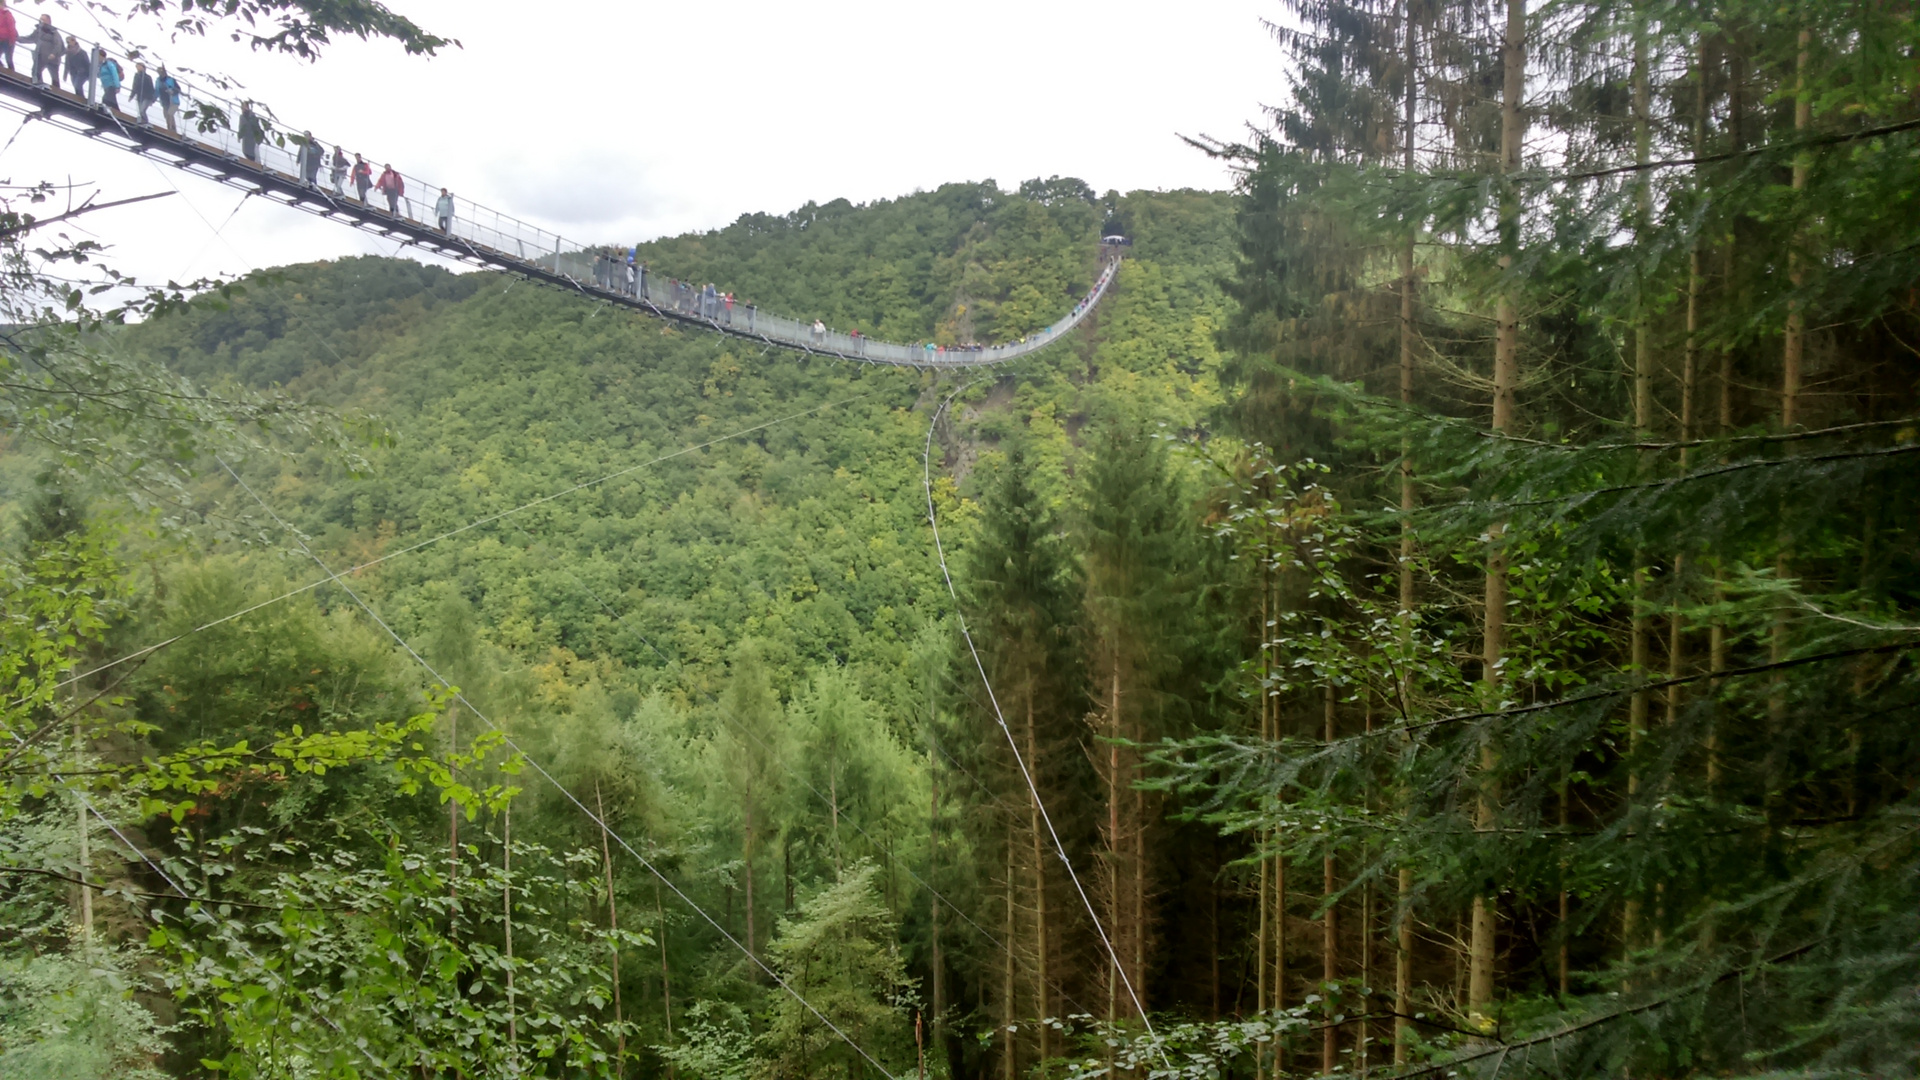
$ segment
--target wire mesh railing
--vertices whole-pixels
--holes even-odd
[[[322,212],[341,211],[361,225],[432,237],[435,246],[470,260],[507,269],[537,269],[590,293],[770,344],[880,363],[926,367],[966,367],[1004,362],[1054,343],[1078,324],[1106,293],[1120,262],[1108,257],[1092,288],[1064,318],[1013,341],[993,345],[884,342],[826,327],[823,323],[767,312],[715,288],[665,277],[632,257],[631,250],[590,246],[482,205],[428,180],[284,122],[266,106],[234,99],[153,63],[137,49],[114,50],[46,24],[36,24],[21,36],[14,66],[0,67],[0,85],[45,87],[106,125],[156,136],[161,132],[225,159],[223,179],[245,178],[251,170],[299,189],[301,199]]]

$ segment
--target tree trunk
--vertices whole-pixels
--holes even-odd
[[[1411,998],[1414,936],[1413,920],[1408,906],[1412,889],[1412,871],[1404,867],[1399,870],[1397,882],[1398,906],[1398,920],[1395,963],[1395,1031],[1394,1063],[1396,1067],[1405,1065],[1408,1059],[1412,1006]]]
[[[1127,928],[1124,924],[1125,870],[1125,842],[1122,834],[1121,799],[1119,791],[1120,757],[1118,742],[1121,732],[1119,655],[1116,648],[1111,678],[1108,717],[1109,735],[1107,781],[1108,825],[1111,862],[1109,893],[1110,921],[1113,927],[1110,945],[1114,955],[1110,958],[1112,965],[1108,997],[1109,1023],[1117,1022],[1117,997],[1120,984],[1126,980],[1123,957],[1131,954],[1125,945]]]
[[[1016,831],[1010,812],[1006,820],[1005,851],[1005,938],[1006,943],[1002,1003],[1003,1020],[1002,1028],[1005,1080],[1018,1080],[1015,1032],[1016,1021],[1015,982],[1016,977],[1014,944],[1016,940],[1015,899],[1015,867],[1014,858]]]
[[[761,980],[757,954],[755,897],[754,882],[754,860],[757,836],[757,809],[750,788],[744,803],[745,825],[743,839],[743,885],[746,949],[749,959],[749,979],[756,984]]]
[[[939,847],[939,806],[940,792],[935,761],[934,722],[937,718],[930,707],[930,723],[928,731],[928,770],[931,792],[930,806],[928,887],[930,915],[930,970],[933,1042],[938,1052],[945,1053],[944,1026],[944,976],[940,934],[940,896],[934,891],[933,883],[937,878]]]
[[[1526,0],[1507,0],[1507,17],[1503,46],[1502,171],[1509,176],[1521,168],[1526,122],[1524,117]],[[1491,427],[1499,433],[1513,428],[1518,374],[1518,316],[1510,285],[1504,282],[1497,306]],[[1491,700],[1498,700],[1507,598],[1506,557],[1500,546],[1503,526],[1490,528],[1491,542],[1485,588],[1484,676]],[[1468,961],[1468,1005],[1470,1013],[1484,1017],[1493,999],[1496,915],[1491,899],[1482,894],[1473,898]],[[1503,194],[1501,212],[1502,270],[1510,270],[1519,239],[1520,206],[1510,186]],[[1476,829],[1486,830],[1494,826],[1494,795],[1483,782],[1476,801]],[[1493,765],[1491,746],[1482,746],[1481,772],[1491,772]]]
[[[616,1026],[617,1050],[615,1076],[624,1076],[624,1064],[626,1048],[622,1005],[619,946],[616,936],[610,939],[612,999]],[[596,814],[601,833],[605,882],[608,893],[607,903],[610,935],[618,935],[617,910],[609,842],[609,831],[606,821],[600,785],[597,780],[595,784]]]
[[[666,1038],[670,1044],[673,1037],[671,999],[671,979],[667,943],[667,926],[665,919],[659,880],[656,875],[654,886],[656,905],[656,921],[659,940],[663,997],[663,1014]],[[673,1068],[669,1065],[669,1076]]]
[[[511,800],[503,806],[503,933],[505,968],[505,988],[507,1000],[509,1044],[513,1058],[518,1061],[517,1034],[517,1013],[515,999],[512,918],[513,913],[511,867]]]
[[[1636,160],[1643,168],[1636,185],[1636,234],[1644,242],[1651,226],[1652,210],[1651,177],[1643,170],[1650,159],[1650,119],[1651,99],[1645,27],[1637,27],[1634,34],[1631,91]],[[1645,294],[1649,285],[1642,277],[1636,315],[1633,420],[1636,440],[1647,441],[1653,439],[1653,355],[1650,327],[1650,313]],[[1633,552],[1633,589],[1629,655],[1632,678],[1645,681],[1650,667],[1651,629],[1647,598],[1650,572],[1642,550]],[[1650,691],[1637,689],[1629,698],[1629,754],[1637,754],[1645,737],[1650,709]],[[1630,896],[1625,902],[1623,944],[1629,952],[1636,947],[1640,930],[1642,901],[1636,896]],[[1629,815],[1642,782],[1636,764],[1628,772]]]
[[[1042,826],[1037,799],[1029,802],[1029,830],[1031,842],[1035,929],[1035,993],[1038,1051],[1041,1074],[1044,1079],[1048,1057],[1049,973],[1048,908]],[[1034,688],[1029,680],[1026,694],[1025,733],[1027,764],[1037,783],[1041,773],[1035,711]]]
[[[1412,879],[1411,869],[1402,865],[1397,874],[1397,929],[1395,971],[1394,1065],[1406,1064],[1410,1030],[1412,970],[1412,919],[1409,907]],[[1414,537],[1411,517],[1416,497],[1409,439],[1403,439],[1400,472],[1400,508],[1402,513],[1398,571],[1398,594],[1401,646],[1405,653],[1411,654],[1414,596]],[[1411,407],[1414,394],[1415,358],[1415,246],[1417,230],[1409,230],[1400,254],[1400,321],[1399,392],[1402,405]],[[1415,148],[1418,82],[1417,38],[1410,0],[1402,0],[1405,42],[1405,73],[1403,137],[1403,168],[1411,175],[1416,165]],[[1398,707],[1405,713],[1411,691],[1404,661],[1397,679]]]
[[[1326,1014],[1322,1029],[1322,1073],[1331,1076],[1336,1070],[1338,1062],[1338,1028],[1333,1022],[1336,1003],[1333,984],[1338,980],[1339,958],[1335,895],[1337,886],[1334,859],[1330,851],[1323,856],[1323,897],[1324,909],[1322,918],[1323,996],[1326,1002]],[[1330,747],[1336,736],[1336,691],[1330,682],[1324,689],[1324,741]]]
[[[458,836],[458,823],[459,807],[458,800],[449,798],[449,939],[457,942],[457,880],[459,847]],[[457,779],[455,760],[458,753],[457,726],[458,704],[449,710],[449,783]]]

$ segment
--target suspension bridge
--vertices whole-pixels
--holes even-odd
[[[670,288],[657,274],[638,266],[631,274],[623,255],[616,256],[455,195],[443,229],[437,195],[445,186],[399,172],[405,191],[390,211],[384,193],[362,198],[347,184],[337,183],[323,161],[325,140],[314,139],[311,164],[304,159],[305,136],[268,114],[256,114],[261,129],[257,143],[240,138],[242,105],[181,79],[177,126],[154,122],[154,114],[166,115],[158,104],[142,109],[123,85],[118,109],[104,105],[97,81],[76,90],[39,82],[25,72],[0,68],[0,107],[184,171],[317,216],[477,267],[499,270],[668,321],[785,350],[864,363],[933,369],[987,367],[1020,358],[1061,340],[1093,311],[1112,283],[1120,262],[1118,247],[1102,247],[1102,267],[1091,290],[1062,318],[1009,343],[952,347],[879,341],[745,305],[709,302],[688,284]],[[22,41],[21,60],[31,63],[31,50]],[[83,41],[90,57],[97,44]]]
[[[794,352],[864,363],[924,369],[991,367],[1026,356],[1066,338],[1098,305],[1114,281],[1122,255],[1118,244],[1103,244],[1095,284],[1065,316],[1010,343],[956,347],[878,341],[748,306],[712,304],[692,289],[669,289],[651,272],[629,273],[624,259],[461,197],[453,197],[453,213],[443,221],[438,204],[441,186],[402,172],[405,194],[389,209],[384,193],[366,199],[337,182],[321,156],[321,139],[306,153],[306,137],[269,114],[257,114],[258,138],[241,139],[242,105],[178,78],[180,99],[171,119],[157,104],[143,108],[122,85],[119,107],[105,105],[97,81],[72,89],[40,83],[26,73],[0,67],[0,108],[301,211],[477,267],[498,270],[677,324]],[[235,472],[232,477],[292,538],[325,575],[311,584],[217,619],[68,679],[72,683],[325,583],[335,583],[442,686],[440,675]],[[531,766],[718,933],[869,1063],[880,1064],[646,858],[534,761]],[[1100,936],[1101,945],[1124,981],[1125,974],[1064,846],[1056,835],[1050,838]],[[496,513],[402,550],[401,555],[505,515]],[[963,920],[978,927],[967,913],[908,870],[909,875]],[[1015,744],[1028,792],[1044,817],[1047,810]],[[1125,994],[1151,1034],[1152,1023],[1129,980]],[[597,479],[521,505],[508,515],[593,484]],[[185,900],[195,898],[128,843]],[[928,472],[929,521],[936,527]],[[118,53],[143,60],[137,50],[121,48]],[[953,589],[942,549],[940,567]],[[1008,946],[981,930],[986,939],[1003,949]],[[92,56],[95,42],[81,42]]]

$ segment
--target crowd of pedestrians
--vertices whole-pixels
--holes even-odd
[[[48,13],[41,15],[29,34],[20,36],[16,15],[6,0],[0,0],[0,67],[17,74],[15,50],[23,44],[32,50],[31,83],[71,94],[93,108],[151,127],[155,105],[168,132],[178,136],[183,89],[163,64],[150,73],[144,61],[134,61],[131,75],[99,45],[90,49],[71,34],[62,34]],[[335,144],[330,155],[310,131],[287,138],[296,148],[293,176],[306,186],[346,200],[349,185],[359,202],[372,206],[370,190],[382,196],[388,213],[399,217],[407,191],[403,176],[388,163],[376,178],[371,165],[358,153],[350,161],[343,147]],[[244,101],[232,127],[243,159],[265,169],[260,150],[272,135],[251,101]],[[452,233],[456,200],[444,187],[434,205],[434,220],[441,233]],[[203,118],[203,131],[222,122],[211,108]],[[406,202],[408,218],[413,215],[412,203]],[[123,106],[121,94],[130,98]]]
[[[117,59],[110,57],[102,47],[87,48],[73,35],[64,35],[55,27],[50,14],[42,14],[29,33],[22,38],[15,14],[5,0],[0,0],[0,65],[17,75],[16,49],[24,45],[32,50],[30,82],[61,91],[63,77],[73,96],[116,113],[131,116],[143,124],[150,124],[153,106],[161,107],[163,121],[169,131],[178,134],[177,117],[182,88],[162,64],[154,74],[148,71],[145,63],[136,60],[131,78]],[[131,112],[123,108],[119,95],[124,91],[131,95]]]
[[[648,265],[639,258],[638,245],[623,247],[599,247],[590,249],[593,282],[601,290],[659,303],[668,310],[705,319],[718,325],[734,326],[738,310],[743,327],[756,330],[757,308],[752,302],[740,300],[733,292],[720,290],[711,282],[702,285],[672,277],[659,284],[651,280]]]
[[[42,14],[24,37],[8,0],[0,0],[0,67],[18,79],[15,52],[21,46],[31,49],[31,84],[75,97],[91,108],[151,128],[156,105],[166,130],[178,137],[183,88],[163,63],[150,73],[144,60],[134,60],[131,74],[101,46],[90,47],[55,27],[51,14]],[[377,173],[362,154],[349,155],[336,143],[330,153],[311,131],[277,137],[250,101],[243,101],[231,128],[243,159],[258,168],[288,175],[311,190],[378,209],[371,196],[377,192],[390,216],[415,219],[405,179],[389,162]],[[746,329],[757,332],[757,307],[715,287],[669,278],[662,288],[651,287],[648,266],[638,258],[638,247],[592,249],[594,282],[601,290],[664,304],[668,309],[724,326],[734,326],[736,306],[742,310]],[[433,203],[432,222],[441,234],[453,235],[457,200],[444,186]],[[203,100],[194,115],[201,133],[217,131],[228,126],[223,106]],[[262,146],[271,143],[295,148],[292,173],[262,161]],[[948,353],[978,353],[987,348],[977,343],[943,346],[928,343],[921,347],[936,361]],[[817,318],[809,328],[812,344],[825,347],[831,331]],[[856,328],[847,335],[856,353],[866,353],[867,338]],[[1075,320],[1091,302],[1090,296],[1074,307]]]

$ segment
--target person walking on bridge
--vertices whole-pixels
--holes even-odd
[[[400,200],[405,192],[404,180],[389,162],[385,167],[376,184],[376,189],[382,193],[386,198],[390,214],[397,216]]]
[[[155,83],[152,75],[147,72],[143,62],[136,61],[136,67],[130,88],[137,117],[141,125],[150,125],[150,110],[156,99]]]
[[[170,133],[178,134],[176,119],[181,97],[181,89],[177,80],[168,73],[166,67],[161,65],[155,85],[165,124]]]
[[[359,200],[364,204],[368,202],[368,194],[374,182],[370,163],[366,162],[362,155],[355,153],[355,161],[351,170],[351,179],[356,189]]]
[[[253,109],[252,101],[244,101],[237,127],[237,134],[241,145],[243,156],[256,164],[260,164],[259,145],[265,136],[264,126]]]
[[[119,111],[118,94],[123,82],[123,73],[117,61],[109,57],[101,46],[94,49],[94,66],[102,92],[103,103],[109,110]]]
[[[435,208],[438,227],[441,232],[450,234],[455,208],[454,200],[447,188],[442,187]]]
[[[303,133],[296,159],[296,171],[302,181],[309,187],[317,187],[317,180],[322,161],[322,150],[309,131]]]
[[[50,15],[43,14],[28,41],[34,46],[33,84],[39,85],[43,69],[52,88],[58,89],[60,78],[60,64],[64,46],[62,38],[52,21]]]
[[[72,86],[74,95],[91,103],[90,87],[93,79],[92,65],[87,51],[79,43],[76,37],[69,35],[66,39],[64,58],[68,82]]]
[[[15,16],[4,0],[0,0],[0,60],[10,72],[15,70],[14,51],[19,36]]]
[[[332,153],[330,164],[330,181],[333,194],[336,198],[345,198],[344,186],[349,172],[350,164],[345,155],[343,147],[336,145]]]

